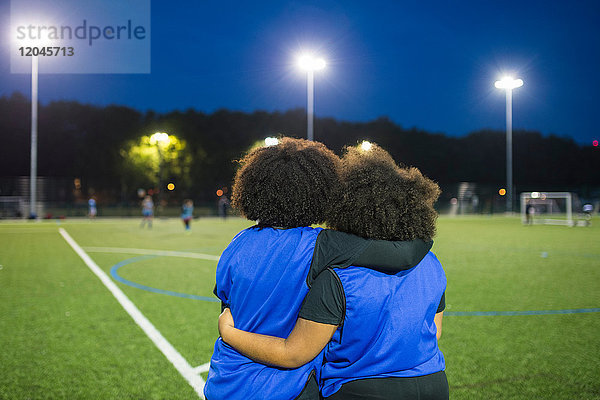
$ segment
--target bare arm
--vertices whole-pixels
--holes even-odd
[[[286,368],[296,368],[312,360],[327,344],[336,330],[338,325],[323,324],[300,318],[297,321],[295,326],[287,339],[243,331],[235,328],[233,318],[229,308],[226,308],[219,318],[219,329],[222,339],[241,353],[257,362],[268,365]]]
[[[443,311],[442,311],[438,313],[437,313],[434,318],[434,322],[437,328],[436,336],[438,340],[441,338],[442,331],[442,327]]]

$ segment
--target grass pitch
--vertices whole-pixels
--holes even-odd
[[[452,399],[574,399],[600,399],[600,341],[596,338],[600,327],[600,313],[577,311],[600,308],[600,220],[594,220],[591,227],[522,226],[517,218],[491,217],[441,218],[433,250],[445,268],[448,279],[446,314],[440,346],[445,355]],[[196,393],[128,315],[112,295],[59,234],[57,222],[0,223],[0,398],[13,399],[101,398],[110,399],[158,399],[197,398]],[[252,224],[242,219],[202,219],[193,221],[192,234],[185,235],[180,220],[156,220],[153,229],[140,229],[138,219],[62,221],[61,225],[193,367],[208,363],[217,333],[218,303],[176,296],[172,293],[211,298],[216,262],[208,259],[175,257],[170,251],[218,256],[238,231]],[[110,272],[124,280],[155,289],[158,293],[121,283]],[[505,314],[527,312],[535,315],[487,315],[491,312]],[[574,310],[563,314],[552,313],[562,310]]]

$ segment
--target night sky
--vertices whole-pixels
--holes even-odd
[[[514,127],[572,137],[579,143],[588,145],[600,138],[598,115],[600,111],[600,0],[494,1],[253,1],[154,1],[151,10],[151,74],[40,74],[40,99],[43,105],[53,100],[72,100],[99,105],[116,104],[162,112],[192,108],[206,112],[222,108],[251,112],[256,110],[281,111],[306,106],[306,76],[295,68],[295,57],[303,48],[312,50],[327,59],[328,68],[315,74],[316,116],[352,121],[368,121],[384,115],[405,128],[416,127],[432,132],[461,135],[484,128],[505,130],[505,94],[493,86],[505,71],[525,80],[524,86],[514,90],[513,108]],[[0,97],[19,91],[30,97],[30,77],[25,74],[10,74],[9,40],[10,0],[0,0],[0,25],[4,31],[0,55]]]

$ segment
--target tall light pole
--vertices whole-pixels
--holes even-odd
[[[38,87],[39,65],[39,56],[31,55],[31,134],[30,157],[30,191],[29,218],[33,219],[37,218],[37,170],[38,126]],[[56,46],[53,40],[41,36],[35,39],[18,39],[15,43],[17,47],[29,47],[44,48],[47,46]],[[43,25],[53,25],[47,22]]]
[[[506,91],[506,172],[507,185],[506,192],[506,212],[512,212],[513,200],[513,182],[512,159],[512,90],[523,85],[523,79],[515,79],[507,76],[498,81],[495,82],[495,87]]]
[[[30,158],[30,203],[29,218],[34,220],[37,216],[36,208],[37,196],[37,161],[38,111],[38,56],[32,56],[31,58],[32,64],[31,71],[31,135]]]
[[[314,123],[314,71],[323,69],[327,65],[324,59],[315,57],[311,55],[303,55],[298,58],[298,66],[307,72],[307,139],[311,141],[314,139],[313,125]]]

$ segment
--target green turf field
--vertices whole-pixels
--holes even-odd
[[[191,235],[185,235],[178,219],[156,220],[152,230],[139,228],[139,219],[61,221],[0,223],[0,399],[179,399],[198,398],[193,388],[126,312],[111,293],[58,232],[62,227],[171,345],[202,380],[217,334],[216,323],[220,304],[201,299],[212,296],[216,258],[238,231],[252,224],[242,219],[206,219],[194,220]],[[522,226],[517,218],[493,217],[440,218],[434,251],[444,266],[448,279],[446,314],[440,346],[445,355],[452,399],[600,399],[600,270],[600,219],[594,219],[592,227]],[[591,312],[546,313],[550,310],[587,310]],[[120,282],[124,280],[147,287],[143,289]],[[200,298],[178,297],[174,294],[192,295]]]

